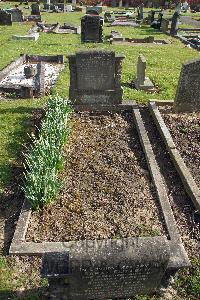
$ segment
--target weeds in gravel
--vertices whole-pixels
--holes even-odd
[[[63,152],[63,147],[67,142],[70,131],[70,126],[69,122],[72,109],[69,103],[61,97],[57,96],[49,98],[47,105],[47,113],[45,118],[39,131],[39,139],[34,134],[32,137],[32,145],[28,154],[25,154],[25,162],[24,166],[25,170],[24,174],[25,182],[23,189],[25,193],[26,198],[31,202],[33,209],[38,209],[49,203],[56,195],[59,191],[61,186],[60,180],[58,178],[58,172],[63,169],[64,165]]]

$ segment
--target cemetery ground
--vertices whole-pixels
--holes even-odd
[[[122,82],[124,90],[124,100],[134,100],[141,104],[145,104],[152,98],[163,100],[174,99],[182,63],[193,58],[199,58],[199,52],[185,46],[178,40],[145,26],[138,28],[109,27],[105,24],[103,34],[108,36],[113,29],[119,31],[126,37],[144,37],[152,35],[157,38],[170,40],[172,44],[161,46],[157,45],[137,46],[110,45],[105,39],[104,44],[81,44],[79,35],[70,34],[66,35],[49,34],[41,33],[38,41],[13,41],[11,38],[13,34],[26,34],[34,23],[29,22],[15,23],[11,26],[0,26],[0,70],[15,59],[22,53],[42,55],[57,55],[62,54],[66,56],[80,50],[95,49],[111,50],[125,55],[122,72]],[[30,143],[27,133],[31,133],[36,120],[40,117],[40,108],[45,107],[46,97],[38,99],[15,99],[14,95],[10,94],[5,98],[0,99],[0,204],[0,237],[1,245],[0,268],[0,299],[41,299],[41,293],[45,294],[47,282],[39,277],[40,262],[39,258],[17,257],[8,257],[8,250],[23,199],[20,187],[22,183],[23,154]],[[136,298],[141,300],[156,299],[199,299],[199,263],[198,254],[193,246],[194,241],[193,237],[198,235],[194,220],[183,220],[190,216],[190,207],[187,212],[183,217],[178,215],[178,209],[175,213],[180,232],[193,265],[191,270],[182,270],[166,296],[140,297]],[[147,61],[147,74],[159,91],[153,94],[135,90],[130,88],[130,82],[135,79],[138,54],[143,54]],[[68,23],[80,25],[80,18],[84,15],[78,12],[68,13],[43,13],[41,18],[48,23]],[[58,93],[64,97],[68,98],[69,82],[68,62],[66,58],[65,67],[51,93]],[[179,132],[188,128],[175,128]],[[164,150],[160,149],[160,158],[164,154]],[[0,7],[9,5],[0,3]],[[152,134],[152,139],[156,140],[156,136]],[[182,135],[178,141],[182,141]],[[29,12],[25,10],[26,15]],[[174,178],[176,183],[176,174]]]

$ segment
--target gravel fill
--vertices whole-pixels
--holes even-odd
[[[177,226],[186,250],[188,254],[191,259],[195,257],[198,258],[200,253],[199,251],[200,231],[200,216],[197,212],[191,200],[185,191],[184,187],[178,174],[175,168],[163,141],[161,137],[147,108],[143,108],[142,115],[152,147],[162,175],[165,181],[169,199],[176,221]],[[175,122],[174,126],[177,124]]]
[[[200,188],[200,113],[188,113],[176,114],[172,111],[172,107],[168,106],[164,107],[159,108],[162,115],[166,124],[169,129],[175,144],[180,153],[184,160],[184,161],[189,169],[197,184]]]
[[[152,183],[145,158],[142,150],[134,123],[132,113],[96,115],[87,113],[74,114],[73,121],[73,128],[70,140],[65,150],[66,162],[65,170],[61,174],[63,181],[63,188],[57,199],[46,208],[39,212],[33,212],[27,233],[26,240],[38,242],[45,241],[65,241],[87,239],[123,238],[127,237],[163,235],[166,234],[163,224],[161,210],[158,203],[154,186]]]

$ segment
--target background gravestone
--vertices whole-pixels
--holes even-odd
[[[145,76],[146,70],[146,60],[144,56],[143,55],[139,55],[137,65],[137,78],[135,82],[135,85],[136,89],[141,90],[152,90],[154,87],[153,83],[151,81],[148,77]]]
[[[0,25],[12,25],[12,15],[9,13],[5,11],[0,9]]]
[[[116,56],[114,52],[98,51],[90,51],[84,52],[84,51],[78,53],[74,55],[69,56],[70,78],[70,100],[79,104],[89,104],[93,103],[100,104],[116,104],[122,102],[122,97],[123,91],[121,87],[121,79],[122,59],[125,57],[120,55]]]
[[[199,112],[200,110],[200,59],[196,59],[183,64],[181,72],[177,89],[176,96],[174,104],[174,108],[176,112]]]
[[[23,12],[19,9],[8,9],[10,10],[5,10],[12,15],[12,22],[23,22],[24,18],[23,17]]]
[[[170,33],[172,35],[176,35],[178,30],[178,27],[179,15],[180,17],[179,13],[175,12],[172,18]]]
[[[31,5],[31,15],[40,15],[40,5],[39,4],[35,4],[35,3]]]
[[[81,41],[84,42],[103,42],[103,38],[102,33],[103,32],[101,19],[100,16],[92,15],[85,15],[81,20]]]

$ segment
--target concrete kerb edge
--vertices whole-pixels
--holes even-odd
[[[168,151],[177,171],[188,194],[196,208],[199,213],[200,213],[200,191],[184,161],[181,156],[174,143],[171,135],[157,107],[155,102],[150,102],[149,105],[149,109],[155,123],[167,148]]]
[[[73,245],[77,241],[63,242],[44,242],[40,243],[30,242],[26,242],[25,239],[26,233],[28,228],[28,224],[32,213],[31,205],[25,200],[18,220],[14,235],[9,251],[9,255],[27,255],[42,256],[46,252],[61,252],[69,250]],[[163,211],[163,214],[168,225],[167,228],[169,229],[172,239],[168,241],[170,248],[170,252],[171,252],[169,264],[167,270],[176,270],[183,267],[190,267],[190,262],[180,239],[179,233],[175,227],[172,233],[172,228],[169,222],[173,221],[173,225],[176,226],[171,208],[167,212],[167,213]],[[134,106],[128,105],[120,108],[123,110],[127,108],[133,111],[139,109]],[[150,143],[145,137],[145,143]],[[164,200],[158,200],[162,202]]]

